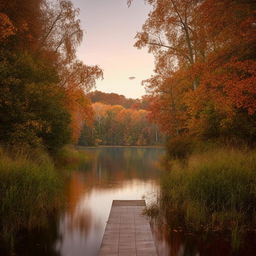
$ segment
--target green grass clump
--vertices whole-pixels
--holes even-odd
[[[53,164],[49,157],[43,152],[38,152],[31,154],[26,154],[23,152],[16,153],[11,155],[3,152],[0,148],[0,229],[0,233],[3,239],[13,237],[15,233],[22,229],[30,229],[44,225],[47,217],[53,210],[60,206],[61,202],[59,195],[60,195],[62,184],[61,180],[54,168]]]
[[[186,163],[175,160],[171,161],[171,169],[163,180],[162,183],[161,203],[168,217],[177,220],[183,224],[187,229],[196,231],[203,230],[211,230],[220,231],[229,230],[232,237],[236,238],[238,232],[244,231],[250,229],[255,229],[256,225],[256,152],[244,150],[226,149],[214,149],[200,154],[193,153],[188,159]]]

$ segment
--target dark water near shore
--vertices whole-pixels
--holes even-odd
[[[108,216],[110,211],[112,200],[117,199],[145,199],[148,204],[156,200],[159,189],[159,183],[161,175],[163,171],[160,167],[160,159],[164,154],[164,150],[160,148],[124,148],[111,147],[109,148],[88,148],[83,150],[91,159],[89,164],[71,172],[66,184],[64,193],[66,203],[64,209],[60,212],[53,214],[46,225],[46,228],[34,231],[29,233],[20,234],[13,252],[14,255],[29,256],[35,255],[62,256],[96,256],[99,249]],[[256,255],[254,240],[249,236],[245,239],[247,244],[243,244],[240,251],[236,253],[232,251],[230,242],[223,237],[202,235],[198,236],[175,231],[170,232],[165,225],[151,224],[159,255],[185,256],[214,255]],[[0,255],[6,255],[6,253],[0,250]]]

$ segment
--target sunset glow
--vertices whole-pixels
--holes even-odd
[[[74,0],[74,5],[80,9],[80,17],[83,28],[85,32],[83,41],[78,51],[78,58],[88,65],[98,65],[104,70],[104,80],[97,80],[97,89],[106,92],[113,92],[125,95],[127,97],[137,98],[146,93],[141,83],[141,81],[150,77],[153,72],[153,67],[154,61],[152,55],[148,54],[146,49],[140,50],[133,47],[135,40],[136,32],[140,31],[150,9],[149,5],[144,4],[143,0],[137,1],[132,4],[129,9],[125,0]],[[136,77],[136,79],[130,80],[129,77]]]

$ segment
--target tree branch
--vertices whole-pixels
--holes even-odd
[[[43,39],[41,43],[41,47],[40,48],[44,45],[45,42],[48,38],[56,24],[59,20],[61,18],[62,12],[61,10],[60,12],[56,18],[53,22],[48,31]]]
[[[178,51],[176,48],[166,45],[159,43],[149,42],[146,44],[153,45],[162,47],[175,51],[177,55],[181,56],[185,58],[189,61],[190,61],[190,57],[187,55]]]

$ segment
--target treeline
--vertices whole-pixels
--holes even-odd
[[[254,1],[232,0],[217,1],[213,0],[205,0],[201,1],[193,0],[151,0],[147,1],[153,8],[141,31],[136,35],[137,41],[135,46],[139,48],[147,47],[149,51],[154,54],[156,64],[154,76],[143,82],[151,93],[151,117],[170,138],[188,136],[202,140],[219,140],[235,144],[244,143],[252,145],[256,142],[256,61],[255,13],[256,7]]]
[[[148,111],[141,109],[124,108],[123,106],[119,105],[107,105],[100,102],[97,102],[92,105],[94,112],[94,121],[93,125],[85,125],[82,131],[81,136],[79,140],[79,145],[87,146],[98,145],[123,145],[132,146],[153,145],[162,144],[164,139],[157,126],[149,122],[148,117]]]
[[[76,142],[79,136],[82,124],[85,120],[89,122],[93,120],[93,114],[90,101],[85,94],[94,86],[96,79],[102,77],[102,70],[97,66],[87,66],[76,58],[76,49],[82,40],[83,32],[80,27],[79,10],[74,7],[71,1],[67,0],[58,1],[38,0],[12,0],[0,2],[0,144],[5,145],[37,146],[41,146],[53,152],[70,141]]]
[[[148,103],[147,96],[143,96],[142,99],[137,99],[127,98],[123,95],[121,95],[114,93],[106,93],[99,91],[96,90],[88,94],[88,96],[92,102],[92,103],[99,102],[103,103],[107,105],[120,105],[124,107],[125,108],[141,109],[145,109],[148,107]]]

